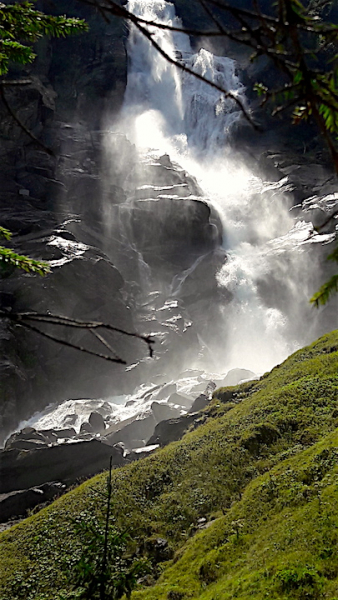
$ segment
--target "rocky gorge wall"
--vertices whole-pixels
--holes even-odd
[[[2,128],[1,133],[0,202],[1,224],[13,232],[15,249],[32,257],[51,261],[52,273],[44,279],[4,268],[1,279],[1,309],[18,312],[30,310],[110,323],[132,332],[139,326],[146,333],[153,330],[153,314],[157,311],[163,324],[157,324],[165,341],[166,367],[170,361],[167,352],[175,337],[190,336],[190,345],[198,346],[196,333],[192,334],[176,306],[161,308],[166,299],[160,292],[149,299],[146,306],[137,306],[146,274],[142,270],[141,251],[166,280],[172,279],[177,272],[188,268],[201,256],[205,256],[200,280],[213,262],[213,252],[221,240],[220,224],[210,214],[210,209],[202,199],[187,201],[183,210],[169,199],[161,201],[161,209],[156,214],[156,192],[150,202],[145,199],[139,171],[143,173],[143,183],[156,185],[158,197],[169,170],[172,174],[170,186],[179,186],[180,196],[201,195],[192,178],[175,170],[167,157],[146,169],[136,166],[135,150],[123,136],[111,134],[108,155],[104,146],[104,118],[116,116],[122,104],[126,81],[127,62],[124,41],[126,31],[120,19],[108,25],[97,15],[76,3],[60,2],[57,11],[87,18],[90,33],[64,40],[40,41],[37,48],[38,58],[33,66],[20,71],[20,75],[32,77],[33,83],[22,90],[7,92],[8,100],[22,122],[53,152],[52,157],[30,139],[1,105]],[[56,402],[68,396],[93,396],[130,391],[145,375],[134,370],[121,378],[122,368],[68,349],[1,319],[1,349],[0,426],[2,439],[21,421],[51,402]],[[146,356],[146,347],[127,338],[115,336],[111,341],[121,356],[130,364]],[[75,335],[64,330],[49,328],[49,332],[98,351],[103,349],[87,334]],[[194,296],[194,302],[205,294],[185,275],[184,294]],[[39,2],[38,7],[49,11],[47,3]],[[106,226],[108,215],[111,226],[107,237]],[[127,193],[130,201],[128,207],[123,206]],[[217,261],[225,259],[222,253],[212,268],[214,274]],[[174,363],[179,360],[171,348]],[[171,329],[165,322],[174,319]],[[170,238],[175,233],[175,246]]]
[[[222,244],[222,228],[219,217],[208,205],[196,181],[166,155],[158,156],[148,163],[141,162],[133,145],[122,135],[107,126],[121,110],[127,80],[126,29],[121,20],[116,19],[107,24],[99,15],[77,2],[58,2],[57,11],[87,18],[90,32],[70,39],[39,42],[37,62],[22,74],[32,77],[33,83],[23,90],[8,92],[8,99],[22,121],[54,153],[52,157],[30,140],[1,106],[0,224],[14,232],[14,248],[33,257],[52,261],[52,274],[43,279],[4,269],[1,280],[1,309],[17,311],[33,310],[89,320],[108,322],[130,331],[156,333],[155,361],[149,362],[145,346],[123,337],[114,337],[110,340],[121,356],[136,367],[126,372],[123,367],[112,365],[65,348],[21,328],[11,326],[4,318],[1,322],[0,404],[0,428],[4,437],[23,420],[51,402],[58,402],[67,397],[95,397],[126,392],[150,376],[166,377],[169,372],[184,369],[188,353],[198,356],[202,342],[221,335],[218,325],[219,312],[232,295],[217,285],[216,274],[227,259]],[[300,156],[304,149],[303,137],[294,134],[291,144],[288,131],[280,123],[273,128],[266,116],[267,129],[259,139],[241,121],[233,135],[234,148],[245,150],[245,159],[255,165],[260,155],[260,165],[275,181],[287,175],[297,203],[314,193],[329,194],[335,189],[331,171],[317,163],[324,151],[315,141],[307,154]],[[77,335],[64,331],[67,339],[100,350],[100,345],[88,333]],[[38,7],[50,11],[48,2],[39,2]],[[257,77],[257,70],[242,76],[248,79]],[[176,3],[183,14],[188,4]]]
[[[108,321],[117,320],[123,328],[133,329],[132,319],[120,293],[125,282],[118,270],[100,249],[79,244],[63,223],[72,214],[78,216],[81,209],[92,222],[100,210],[96,199],[100,194],[100,182],[97,170],[100,164],[100,141],[95,132],[101,128],[101,117],[107,105],[112,115],[117,113],[122,105],[127,71],[123,24],[118,20],[109,26],[93,11],[77,3],[60,1],[56,11],[86,18],[91,29],[87,34],[63,40],[41,40],[36,47],[38,57],[33,66],[11,72],[11,76],[31,77],[32,84],[21,89],[13,88],[5,94],[17,116],[43,144],[53,151],[51,156],[30,139],[1,104],[1,121],[0,202],[1,224],[13,232],[15,250],[37,258],[59,261],[51,276],[41,279],[3,269],[1,279],[1,307],[10,310],[38,310]],[[70,393],[90,392],[90,380],[99,381],[112,372],[107,365],[88,361],[86,379],[86,359],[19,328],[11,327],[2,319],[0,394],[2,435],[41,406],[58,399],[68,387]],[[50,12],[51,8],[47,2],[37,2],[37,8]],[[93,386],[91,391],[103,389],[103,385]],[[91,159],[96,156],[96,167]]]

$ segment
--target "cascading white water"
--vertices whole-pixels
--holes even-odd
[[[149,165],[161,154],[168,154],[171,160],[196,178],[209,204],[214,206],[222,220],[227,261],[219,271],[217,277],[219,287],[229,292],[217,322],[218,340],[200,338],[201,356],[191,356],[189,367],[199,366],[204,374],[165,372],[166,382],[176,386],[176,391],[193,401],[211,380],[221,383],[223,377],[214,373],[224,373],[235,367],[249,369],[259,374],[286,358],[289,353],[321,334],[308,302],[311,291],[308,284],[309,273],[307,253],[301,250],[308,241],[311,224],[295,223],[288,210],[291,202],[280,190],[284,181],[270,184],[253,175],[243,162],[233,161],[229,133],[241,114],[236,103],[187,73],[182,73],[164,59],[139,32],[131,28],[128,44],[129,63],[128,82],[120,128],[137,147],[145,165]],[[100,400],[68,400],[58,407],[51,406],[22,425],[33,425],[38,428],[61,428],[71,425],[78,430],[94,409],[107,417],[110,424],[151,415],[153,402],[168,403],[171,395],[158,395],[150,380],[131,395]],[[236,72],[236,63],[229,58],[217,57],[204,49],[193,55],[188,37],[183,34],[150,28],[154,40],[173,58],[179,57],[188,67],[235,94],[246,104],[244,89]],[[146,19],[180,27],[173,5],[163,0],[129,0],[128,10]],[[198,256],[193,264],[176,274],[165,292],[167,297],[159,311],[179,310],[181,288],[185,281],[203,261],[204,256]],[[145,297],[157,292],[150,268],[137,248],[132,246],[133,256],[137,257]],[[175,187],[177,193],[184,184],[157,186],[149,182],[138,189],[140,198],[154,197]],[[165,323],[174,329],[181,315],[175,314]],[[130,243],[125,232],[123,249]],[[178,413],[186,411],[179,405],[174,407]],[[186,368],[187,364],[182,361],[178,368]],[[318,240],[325,242],[325,236],[317,236]],[[316,265],[312,264],[312,272],[316,273]],[[185,328],[191,326],[187,318]]]
[[[291,247],[300,246],[296,231],[288,235],[294,224],[288,210],[291,203],[286,196],[279,192],[279,184],[267,185],[242,164],[234,163],[227,139],[233,125],[242,115],[235,102],[189,74],[181,72],[162,57],[144,36],[132,27],[128,44],[129,63],[128,82],[123,112],[124,118],[123,129],[144,155],[151,149],[164,153],[196,178],[210,204],[214,205],[221,217],[225,234],[223,243],[229,259],[218,274],[218,283],[232,293],[233,299],[224,306],[222,321],[218,326],[224,330],[224,345],[214,353],[214,366],[221,370],[239,366],[262,372],[282,360],[292,351],[312,338],[308,326],[301,325],[309,310],[308,299],[311,293],[306,280],[307,268],[305,254],[291,251]],[[235,60],[216,56],[204,49],[193,55],[187,35],[149,27],[153,38],[170,57],[178,57],[185,65],[238,96],[245,106],[244,89],[237,74]],[[173,5],[163,0],[129,0],[128,10],[147,20],[180,26]],[[270,295],[281,296],[270,305],[262,298],[260,290],[263,286],[272,288]],[[286,235],[290,244],[285,244]]]
[[[152,147],[162,150],[176,149],[180,155],[190,153],[193,148],[197,155],[200,151],[214,153],[215,148],[224,146],[225,139],[232,125],[239,117],[239,111],[234,101],[186,72],[181,72],[160,55],[145,37],[132,27],[128,43],[129,60],[128,81],[123,111],[129,134],[139,147]],[[179,59],[185,66],[214,83],[240,97],[245,104],[244,88],[237,75],[235,61],[225,57],[216,57],[210,52],[202,48],[197,54],[193,54],[188,36],[180,33],[149,27],[153,40],[161,47],[170,58]],[[128,10],[147,20],[166,24],[173,27],[182,27],[181,22],[176,18],[174,6],[164,0],[129,0]]]

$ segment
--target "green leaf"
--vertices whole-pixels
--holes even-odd
[[[24,255],[19,255],[12,250],[6,247],[0,246],[0,260],[10,265],[21,269],[29,273],[34,273],[43,276],[50,272],[51,270],[49,263],[32,259]]]
[[[257,93],[260,97],[264,95],[268,92],[268,88],[261,83],[258,83],[258,82],[254,84],[253,88]]]
[[[313,304],[318,308],[321,305],[325,305],[328,301],[330,299],[331,295],[338,292],[338,274],[332,277],[325,283],[321,287],[312,297],[309,301]]]
[[[16,62],[20,64],[26,64],[32,61],[36,57],[30,46],[40,38],[45,35],[57,37],[64,37],[68,35],[87,31],[88,27],[84,20],[73,18],[68,18],[65,16],[55,16],[47,15],[34,9],[34,5],[29,2],[8,5],[0,4],[0,75],[5,75],[8,71],[10,61]]]
[[[293,79],[293,83],[295,84],[299,84],[303,79],[304,78],[303,74],[301,70],[297,70],[295,74]]]
[[[12,236],[11,232],[7,229],[3,227],[0,226],[0,237],[2,237],[6,239],[8,241],[10,240]]]

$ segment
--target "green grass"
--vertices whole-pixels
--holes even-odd
[[[136,547],[143,550],[146,541],[156,537],[166,537],[174,554],[173,560],[154,565],[153,577],[148,579],[148,585],[133,592],[132,600],[179,600],[192,597],[209,600],[281,598],[306,600],[338,597],[338,391],[338,330],[325,336],[313,344],[297,352],[259,381],[216,391],[212,403],[201,414],[199,426],[174,443],[146,459],[113,472],[113,514],[118,525],[128,527]],[[106,475],[101,475],[83,484],[40,512],[0,535],[0,600],[55,600],[61,597],[70,598],[69,571],[78,559],[81,547],[73,520],[83,513],[102,512]],[[208,527],[198,531],[197,522],[202,516],[208,520]]]

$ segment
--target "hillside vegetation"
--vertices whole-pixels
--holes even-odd
[[[144,578],[131,596],[132,600],[173,600],[196,599],[207,600],[288,599],[293,600],[338,599],[338,330],[297,352],[258,381],[216,391],[210,405],[203,411],[195,429],[150,457],[113,472],[113,515],[117,526],[128,527],[132,541],[130,551],[148,555],[153,565],[151,574]],[[105,473],[92,479],[0,536],[0,600],[52,600],[78,597],[68,581],[81,552],[81,541],[76,522],[103,511],[106,478]],[[156,538],[167,539],[166,556],[155,556]]]

